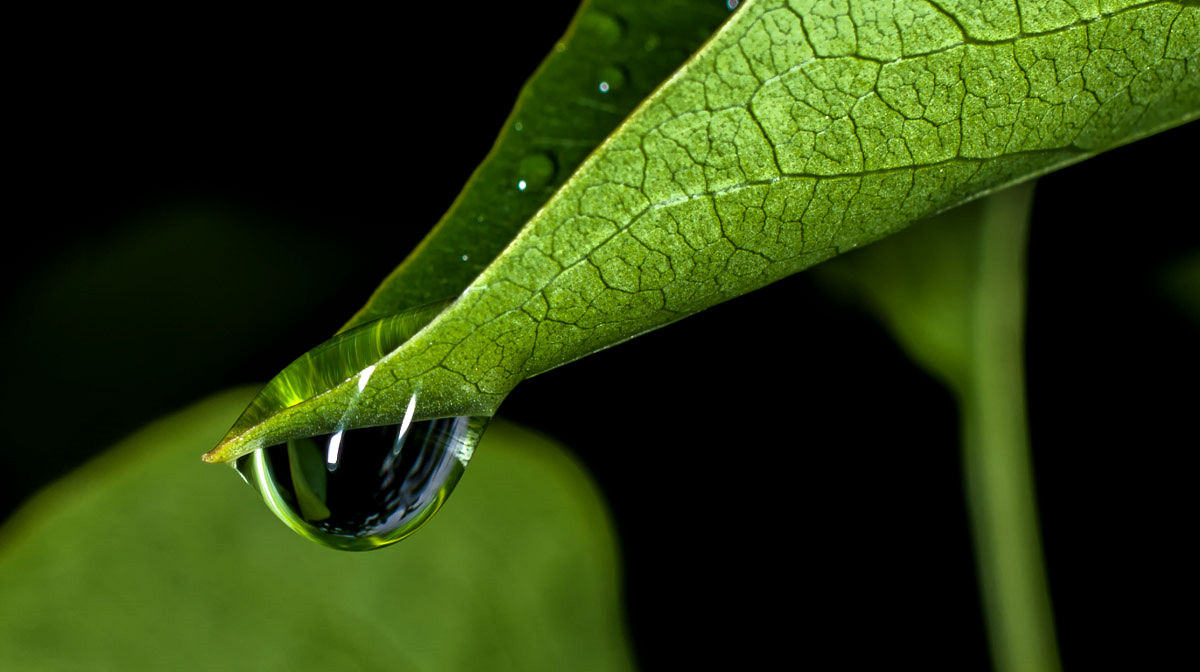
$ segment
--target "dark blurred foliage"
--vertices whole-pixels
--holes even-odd
[[[198,8],[159,16],[102,14],[29,20],[10,101],[10,163],[18,169],[2,268],[4,468],[0,473],[0,510],[9,512],[39,487],[150,419],[231,384],[266,380],[289,361],[333,333],[444,211],[492,142],[521,84],[568,23],[573,8],[497,4],[448,12],[438,5],[407,7],[403,13],[245,15]],[[855,309],[830,303],[801,275],[524,383],[500,410],[508,418],[544,430],[577,451],[606,492],[622,535],[632,633],[646,670],[757,664],[840,655],[854,667],[911,658],[933,667],[984,668],[987,660],[959,475],[955,410],[950,395],[907,361],[881,328]],[[1183,630],[1158,608],[1183,577],[1185,470],[1175,465],[1194,443],[1197,328],[1162,297],[1160,268],[1198,246],[1194,171],[1185,166],[1200,146],[1194,123],[1043,178],[1038,190],[1031,251],[1028,357],[1032,430],[1050,576],[1066,666],[1139,658],[1148,642],[1172,639]]]

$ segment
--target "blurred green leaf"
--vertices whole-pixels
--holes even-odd
[[[971,312],[977,287],[981,239],[981,223],[988,201],[982,198],[931,218],[886,240],[823,264],[811,272],[828,292],[844,301],[862,306],[882,322],[908,356],[957,393],[963,393],[970,380]]]
[[[967,496],[994,666],[999,672],[1056,671],[1060,669],[1039,529],[1026,416],[1023,345],[1024,335],[1025,250],[1034,185],[1017,186],[944,214],[888,240],[825,265],[816,273],[875,312],[913,359],[947,384],[957,396],[962,420],[963,459]]]
[[[417,419],[491,414],[516,384],[532,376],[679,319],[892,233],[923,217],[1197,117],[1200,112],[1198,9],[1169,1],[1075,12],[1048,7],[998,7],[995,16],[980,16],[969,5],[940,8],[919,0],[843,10],[765,0],[747,2],[677,73],[652,93],[561,187],[460,295],[423,330],[379,360],[362,390],[353,378],[229,433],[207,459],[221,462],[267,445],[350,426],[393,424],[414,394],[419,396]],[[596,90],[593,101],[602,106],[607,92]]]
[[[0,670],[78,669],[367,670],[619,670],[632,668],[617,601],[619,594],[613,531],[595,487],[571,458],[545,437],[499,421],[494,424],[465,477],[472,485],[442,511],[443,520],[389,553],[344,554],[317,547],[280,525],[232,471],[198,468],[194,455],[223,429],[250,397],[246,389],[215,396],[151,425],[40,494],[0,530]]]
[[[1200,325],[1200,249],[1193,249],[1168,262],[1160,273],[1159,284],[1166,297],[1186,316],[1196,325]]]

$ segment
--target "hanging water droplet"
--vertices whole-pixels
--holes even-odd
[[[340,420],[316,420],[310,430],[318,435],[264,448],[236,458],[233,466],[262,496],[269,508],[294,531],[322,545],[345,550],[368,550],[391,544],[413,533],[440,508],[463,473],[494,407],[472,411],[470,415],[425,420],[418,392],[413,392],[406,404],[381,406],[379,389],[370,389],[380,364],[453,302],[451,298],[398,313],[343,332],[297,359],[267,384],[246,409],[214,453],[280,412],[332,396],[342,400]]]
[[[599,89],[602,93],[606,93],[612,90],[619,90],[627,83],[627,75],[625,70],[619,66],[610,65],[601,68],[598,73],[600,82]]]
[[[661,43],[661,38],[655,34],[651,34],[645,40],[643,46],[644,50],[648,53],[654,51]]]
[[[544,186],[550,182],[554,176],[556,169],[556,163],[551,155],[543,153],[533,153],[522,158],[517,165],[517,173],[519,177],[518,188],[522,191],[529,189],[536,189]]]
[[[412,534],[435,514],[461,478],[489,417],[461,417],[412,422],[409,417],[399,425],[353,429],[291,442],[262,449],[238,459],[234,467],[261,493],[269,508],[289,527],[306,538],[334,549],[361,551],[387,546]]]
[[[585,12],[579,19],[578,29],[582,37],[593,40],[601,46],[614,46],[621,40],[625,32],[622,21],[618,18],[606,13],[598,11]]]

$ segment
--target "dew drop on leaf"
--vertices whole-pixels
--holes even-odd
[[[625,70],[618,66],[609,65],[604,67],[599,70],[598,75],[600,82],[600,92],[607,92],[611,90],[618,90],[626,84],[628,77]]]
[[[606,13],[598,11],[591,11],[583,14],[579,20],[579,30],[582,36],[594,40],[596,44],[603,46],[614,46],[621,40],[625,32],[624,27],[620,19]]]
[[[263,497],[268,507],[290,528],[310,540],[331,548],[355,551],[372,550],[398,541],[414,533],[438,511],[462,476],[489,418],[478,416],[404,422],[398,425],[352,429],[290,442],[261,449],[238,459],[234,467]]]
[[[518,184],[519,190],[536,189],[548,184],[554,176],[557,168],[555,160],[547,153],[533,153],[522,158],[516,167],[519,179]]]

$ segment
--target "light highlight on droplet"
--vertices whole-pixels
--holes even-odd
[[[363,391],[367,385],[376,368],[376,365],[370,365],[363,370],[359,375],[358,382],[358,387],[359,393]]]
[[[326,462],[330,471],[334,470],[337,466],[343,432],[339,431],[331,436],[328,446]]]

